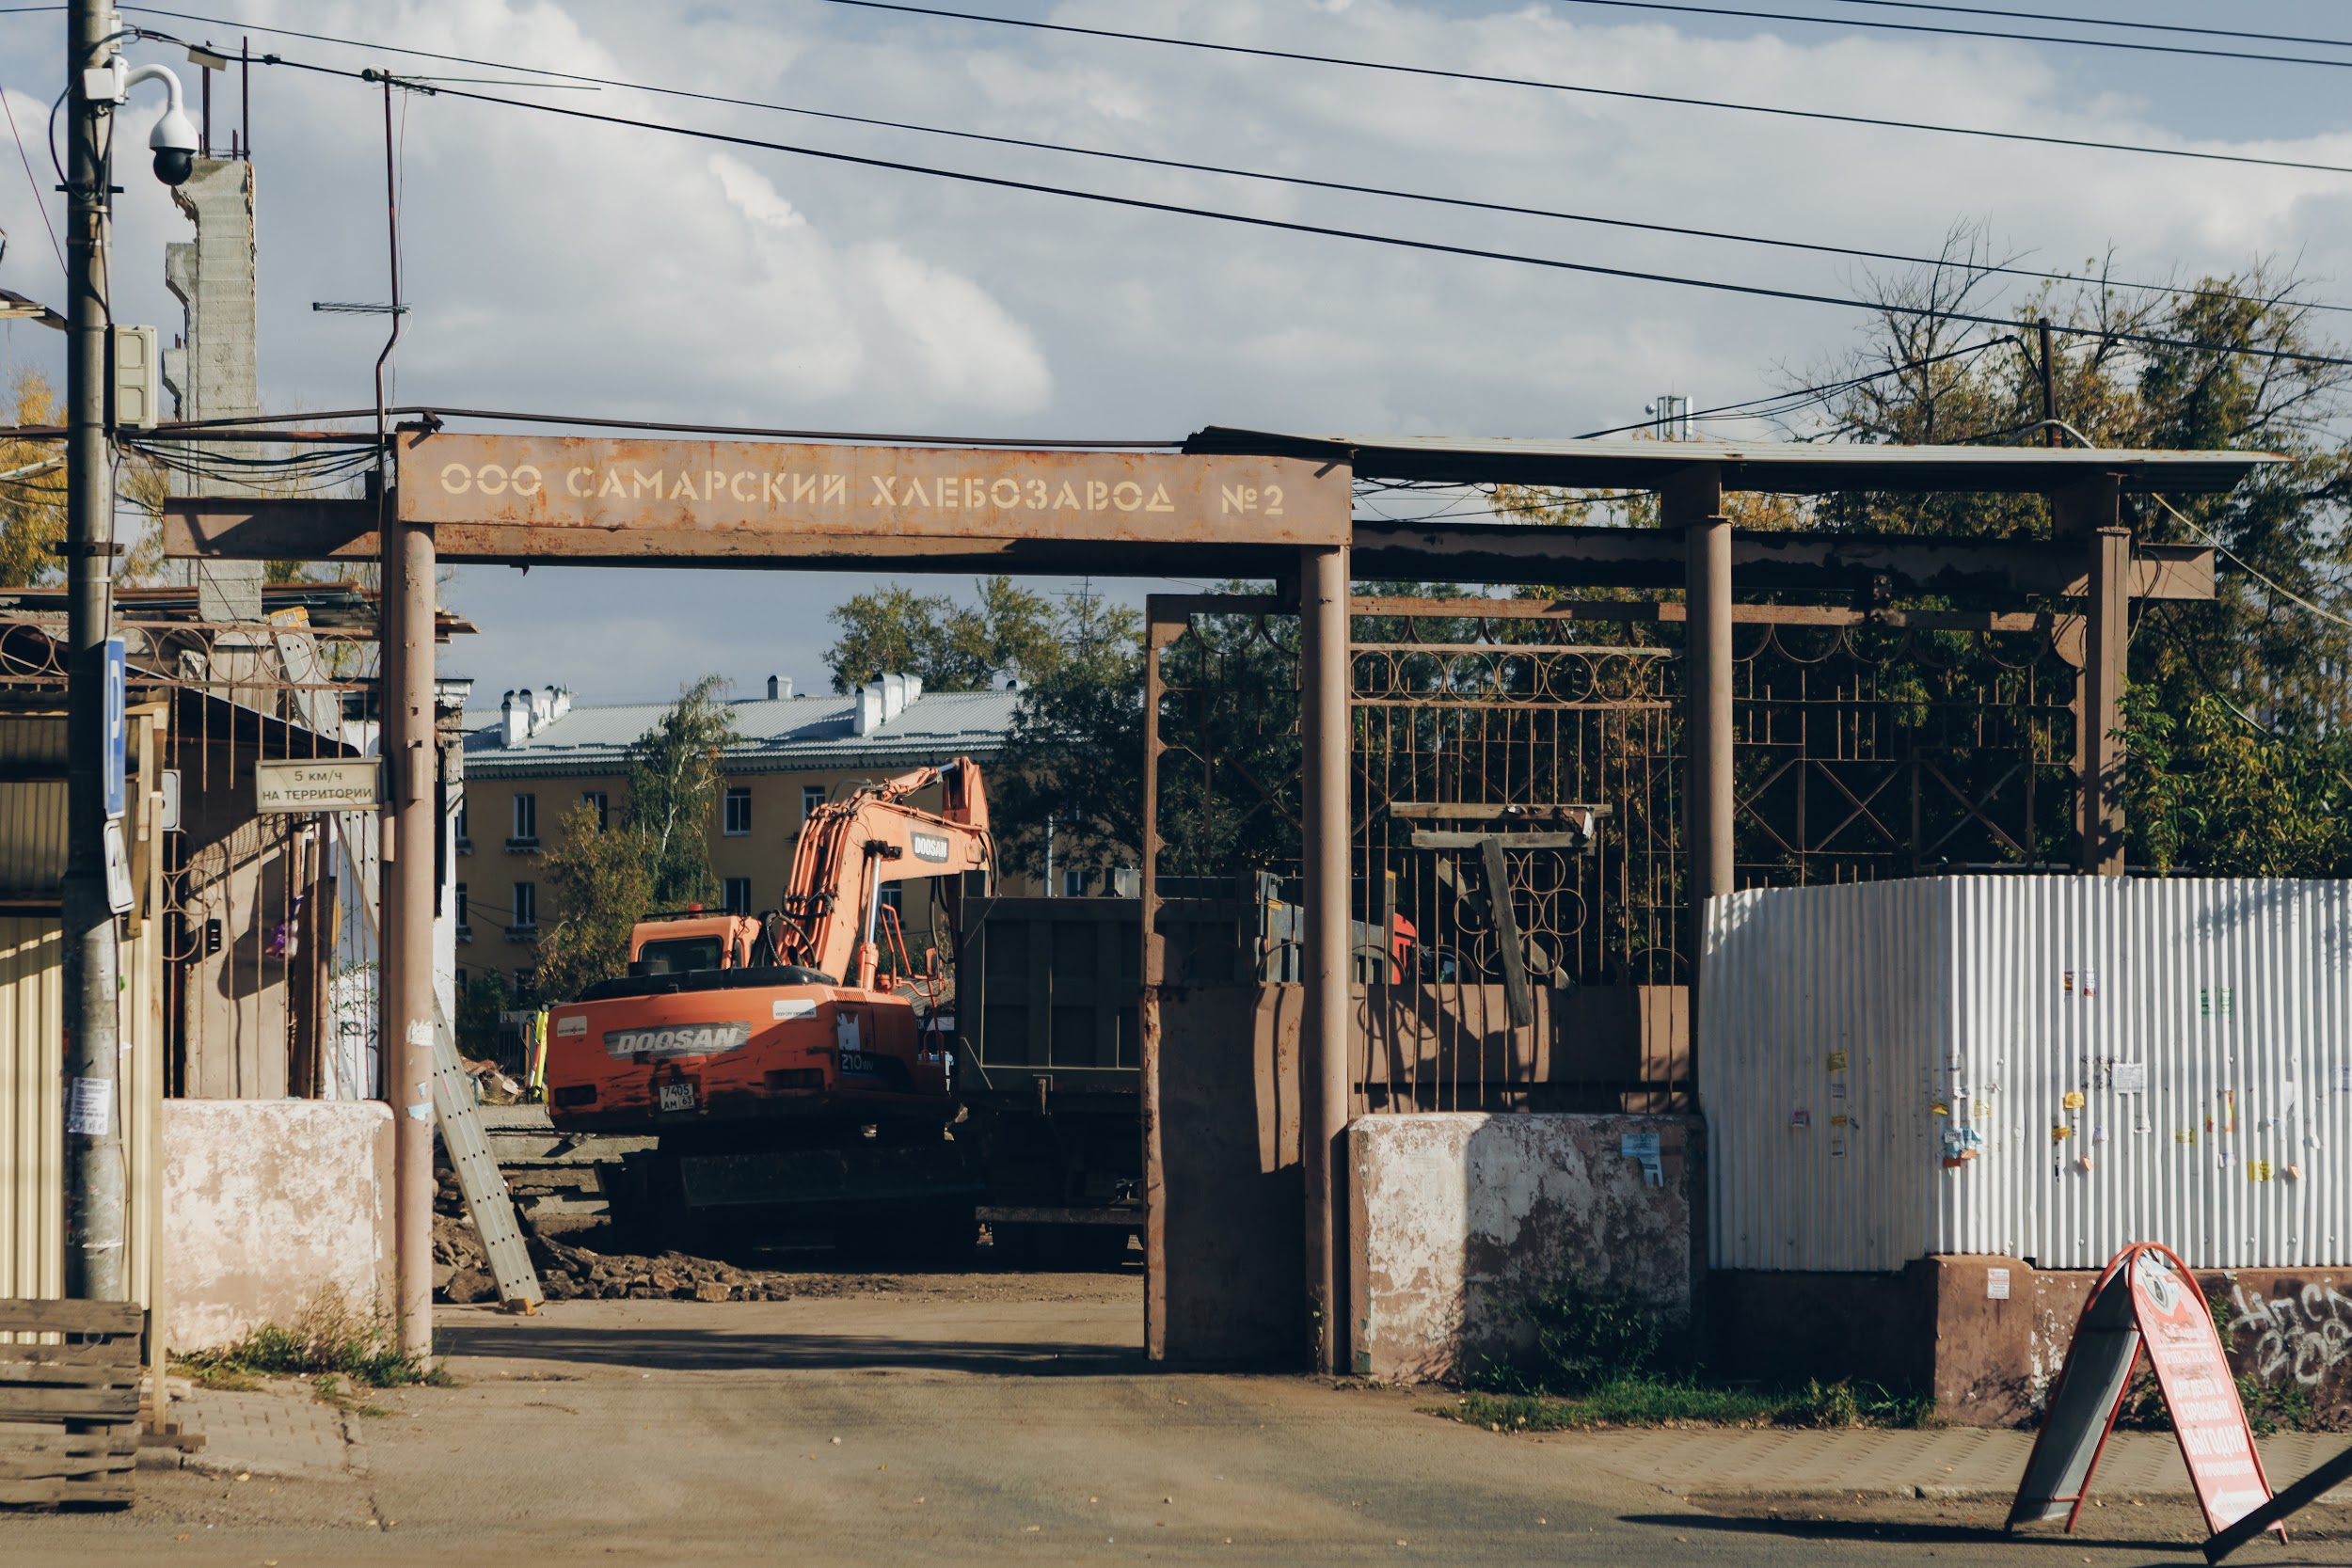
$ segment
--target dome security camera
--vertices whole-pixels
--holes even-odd
[[[176,187],[185,182],[192,175],[199,143],[196,129],[183,111],[174,105],[159,119],[150,137],[154,175],[165,184]]]
[[[157,120],[149,139],[153,157],[153,173],[164,184],[176,187],[184,183],[192,175],[200,142],[198,130],[184,111],[181,83],[175,73],[163,66],[148,65],[132,70],[123,81],[122,91],[147,80],[160,80],[166,87],[168,99],[165,114]]]

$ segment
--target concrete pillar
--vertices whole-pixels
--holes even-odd
[[[1690,784],[1686,823],[1690,908],[1688,953],[1695,964],[1707,899],[1735,890],[1731,579],[1731,526],[1722,513],[1721,470],[1714,465],[1694,465],[1670,480],[1661,492],[1661,521],[1668,530],[1681,530],[1687,546],[1685,695]]]
[[[2079,542],[2087,555],[2083,665],[2075,706],[2077,721],[2078,817],[2082,871],[2091,875],[2123,876],[2126,825],[2123,800],[2124,748],[2118,736],[2122,721],[2121,700],[2127,678],[2132,534],[2122,526],[2119,475],[2102,475],[2078,483],[2051,498],[2059,538]]]
[[[432,1101],[437,856],[440,819],[434,688],[434,544],[429,530],[399,523],[388,499],[384,517],[381,705],[388,797],[383,845],[382,1038],[388,1097],[394,1115],[396,1306],[404,1349],[421,1356],[431,1350],[433,1156],[435,1125]]]
[[[184,344],[163,352],[163,373],[183,420],[246,417],[261,413],[258,392],[253,175],[250,162],[199,158],[188,182],[172,191],[173,201],[196,226],[197,239],[166,245],[166,284],[185,308]],[[200,620],[217,623],[261,620],[264,562],[199,558],[193,563]],[[214,496],[259,493],[236,481],[182,476],[188,495]],[[224,455],[251,455],[251,448],[232,445],[215,449]]]
[[[1350,1012],[1349,963],[1350,726],[1348,637],[1349,550],[1340,547],[1304,549],[1300,569],[1304,1009],[1301,1037],[1302,1163],[1306,1200],[1306,1277],[1311,1354],[1316,1370],[1342,1374],[1348,1370],[1351,1342],[1345,1291],[1348,1272],[1343,1226],[1348,1208],[1343,1136],[1349,1112]]]

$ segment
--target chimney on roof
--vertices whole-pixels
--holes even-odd
[[[860,736],[871,735],[883,721],[882,715],[882,683],[878,681],[857,689],[854,694],[855,704],[852,721],[853,734]]]
[[[547,689],[547,712],[546,722],[550,723],[565,716],[571,705],[571,694],[568,689],[550,685]]]
[[[503,694],[501,704],[501,745],[504,747],[518,746],[530,734],[530,694],[526,691],[518,694],[524,699],[519,705],[516,700],[518,693],[510,689]]]
[[[767,695],[769,700],[773,701],[788,699],[793,696],[793,682],[788,678],[771,674],[767,680]]]

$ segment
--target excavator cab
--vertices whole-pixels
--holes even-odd
[[[749,967],[755,963],[773,961],[771,954],[763,959],[761,950],[768,942],[760,921],[735,915],[708,916],[692,910],[682,915],[641,922],[633,932],[628,974],[633,976],[678,974],[706,970]]]

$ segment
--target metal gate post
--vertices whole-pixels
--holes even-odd
[[[431,1353],[435,1029],[434,942],[436,836],[439,829],[435,702],[435,545],[429,530],[398,521],[396,505],[388,501],[385,511],[381,697],[382,744],[388,789],[380,936],[383,970],[381,1046],[386,1095],[394,1115],[396,1305],[404,1350],[421,1356]]]
[[[1181,635],[1187,621],[1181,614],[1165,618],[1156,596],[1147,596],[1142,834],[1140,878],[1142,960],[1138,1007],[1140,1089],[1145,1162],[1145,1352],[1150,1361],[1164,1362],[1168,1355],[1167,1214],[1160,1085],[1163,1042],[1161,995],[1167,977],[1166,941],[1157,928],[1159,907],[1161,705],[1166,693],[1161,663],[1164,648]]]
[[[2131,532],[2121,525],[2121,477],[2104,474],[2078,483],[2050,498],[2058,537],[2079,541],[2087,550],[2084,656],[2076,705],[2079,718],[2077,765],[2080,788],[2078,817],[2083,872],[2096,875],[2124,875],[2123,747],[2117,735],[2122,725],[2121,701],[2127,673],[2131,573]]]
[[[1687,619],[1685,673],[1690,797],[1686,813],[1689,902],[1687,928],[1693,984],[1708,899],[1735,889],[1732,657],[1731,524],[1722,514],[1721,470],[1714,465],[1695,465],[1671,479],[1661,491],[1661,519],[1667,530],[1682,529],[1687,546]]]
[[[1343,1374],[1348,1368],[1351,1341],[1343,1297],[1346,1278],[1343,1229],[1347,1202],[1343,1140],[1349,1111],[1349,843],[1350,706],[1348,641],[1349,550],[1343,547],[1302,549],[1300,572],[1304,1011],[1301,1039],[1302,1096],[1305,1113],[1301,1152],[1305,1190],[1308,1322],[1313,1365],[1318,1371]]]

